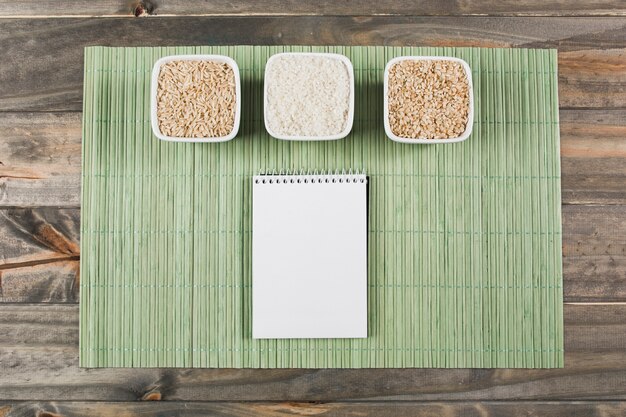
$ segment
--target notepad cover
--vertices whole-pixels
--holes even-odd
[[[367,206],[366,179],[364,175],[306,176],[284,176],[256,176],[253,180],[253,230],[252,279],[253,283],[252,320],[253,338],[358,338],[367,336]]]

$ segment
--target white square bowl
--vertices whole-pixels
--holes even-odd
[[[353,126],[354,114],[355,88],[354,83],[354,71],[353,66],[349,58],[341,54],[327,53],[303,52],[286,52],[272,55],[267,61],[266,66],[264,80],[264,120],[265,128],[272,137],[283,140],[300,141],[312,141],[335,140],[344,138],[349,134]],[[295,136],[281,135],[275,132],[269,127],[267,111],[268,105],[268,90],[267,73],[274,60],[282,56],[298,56],[296,55],[315,56],[340,60],[345,65],[349,75],[350,91],[349,105],[346,126],[343,131],[335,135],[319,136]]]
[[[201,143],[209,142],[214,143],[229,141],[237,135],[240,126],[241,110],[241,90],[239,68],[236,62],[231,57],[220,55],[173,55],[160,58],[154,65],[151,78],[151,125],[153,132],[158,139],[166,141],[178,142]],[[227,136],[215,137],[202,137],[196,138],[167,136],[161,132],[158,124],[157,111],[157,101],[158,79],[160,71],[162,65],[174,61],[209,61],[228,64],[232,69],[235,79],[235,93],[236,97],[235,118],[232,131]]]
[[[466,140],[470,135],[473,128],[474,106],[472,77],[471,70],[467,62],[459,58],[442,56],[402,56],[391,59],[387,64],[384,73],[384,124],[385,132],[390,139],[397,142],[411,144],[435,144],[460,142]],[[469,88],[469,107],[467,127],[460,137],[446,139],[406,138],[395,135],[392,131],[389,121],[388,95],[389,73],[392,66],[401,61],[405,60],[418,61],[428,61],[436,60],[457,62],[461,64],[465,71],[467,77]]]

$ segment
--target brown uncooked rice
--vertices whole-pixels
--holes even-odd
[[[167,62],[162,66],[158,77],[157,100],[157,115],[159,127],[162,134],[173,137],[195,138],[212,137],[222,137],[231,133],[234,127],[236,106],[236,99],[235,76],[232,68],[228,64],[210,61],[196,61],[183,60]]]
[[[460,137],[465,130],[468,122],[469,112],[469,83],[463,66],[458,62],[447,60],[403,60],[390,67],[388,83],[388,103],[389,121],[392,132],[399,137],[415,139],[446,139]]]

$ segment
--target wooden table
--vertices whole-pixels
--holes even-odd
[[[333,1],[260,0],[240,3],[226,0],[163,0],[136,7],[125,0],[87,1],[27,0],[14,4],[0,0],[0,416],[14,415],[61,416],[96,415],[330,415],[563,416],[626,416],[626,119],[626,0],[414,1],[407,0]],[[135,46],[206,44],[363,44],[559,48],[559,83],[562,153],[565,350],[565,369],[547,370],[467,369],[449,370],[419,369],[339,370],[79,369],[78,364],[78,319],[81,126],[83,47],[87,45]]]

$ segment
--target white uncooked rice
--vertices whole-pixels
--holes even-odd
[[[266,72],[267,94],[265,111],[268,128],[277,135],[288,136],[313,137],[337,135],[344,131],[348,122],[351,87],[348,67],[339,58],[310,55],[284,55],[275,58],[271,61]]]

